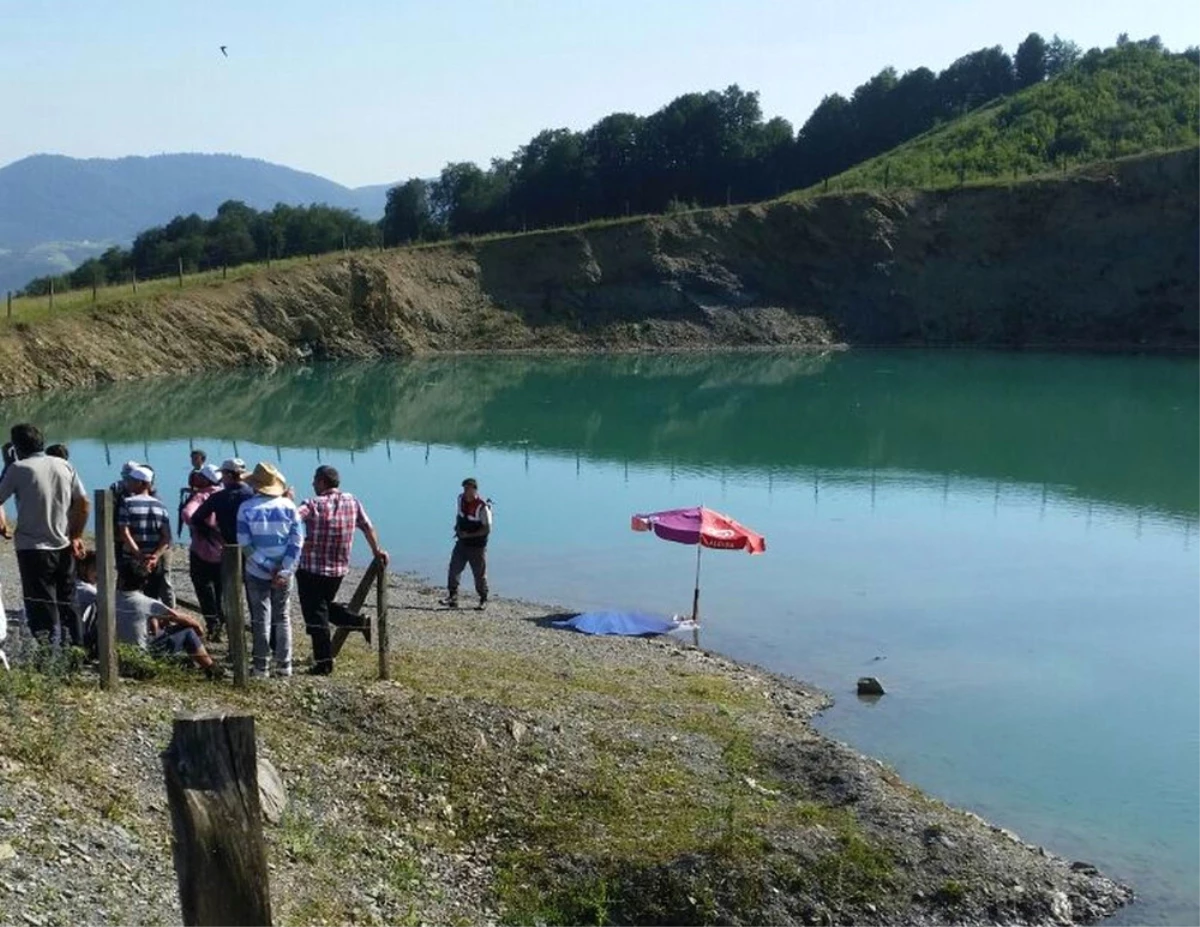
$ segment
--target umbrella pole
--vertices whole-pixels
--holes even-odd
[[[699,583],[700,577],[702,544],[697,543],[697,553],[696,574],[693,601],[693,608],[691,617],[693,624],[693,637],[694,645],[698,647],[698,631],[699,613],[698,608],[700,592]]]

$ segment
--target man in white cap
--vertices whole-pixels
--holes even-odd
[[[164,504],[150,492],[155,478],[152,469],[145,465],[132,467],[125,481],[130,492],[122,501],[117,511],[116,523],[120,532],[121,546],[118,551],[118,562],[139,561],[144,565],[147,574],[145,593],[171,607],[176,603],[167,568],[167,556],[172,540],[170,517]]]
[[[252,677],[266,678],[271,674],[269,665],[273,650],[275,676],[292,676],[292,636],[289,615],[289,603],[293,577],[304,544],[304,528],[295,503],[285,495],[286,483],[282,474],[270,463],[260,462],[246,481],[256,495],[241,505],[237,515],[237,543],[245,549],[244,581],[251,617],[253,640]]]
[[[244,481],[246,467],[243,460],[235,457],[224,460],[220,467],[223,488],[209,497],[192,513],[188,522],[193,531],[204,534],[212,531],[209,525],[210,517],[214,517],[222,544],[237,544],[237,514],[242,504],[254,495],[254,491]]]

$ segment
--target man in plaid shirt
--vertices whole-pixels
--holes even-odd
[[[322,466],[316,469],[313,481],[315,496],[299,504],[299,515],[305,526],[307,538],[296,573],[296,578],[301,608],[308,634],[312,637],[313,664],[309,674],[328,675],[333,669],[330,625],[367,629],[361,618],[333,601],[350,566],[350,556],[355,530],[361,530],[375,557],[386,568],[389,558],[387,552],[380,547],[377,533],[361,504],[354,496],[341,490],[339,473],[333,466]]]

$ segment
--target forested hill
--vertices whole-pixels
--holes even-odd
[[[1200,68],[1195,54],[1171,55],[1154,42],[1125,42],[1105,51],[1092,51],[1055,80],[1039,83],[1011,97],[1003,98],[860,164],[829,180],[834,189],[946,185],[966,180],[1009,179],[1146,151],[1195,146],[1200,140]]]
[[[564,225],[600,218],[766,199],[823,181],[933,129],[955,127],[973,146],[979,118],[969,114],[997,100],[1013,130],[1004,143],[1014,150],[992,151],[980,143],[981,155],[966,164],[966,174],[1011,175],[1011,171],[1176,146],[1195,140],[1198,48],[1173,55],[1156,38],[1134,43],[1122,35],[1114,49],[1083,52],[1070,41],[1030,34],[1010,57],[999,45],[965,54],[939,73],[920,67],[901,75],[887,67],[846,96],[828,94],[797,133],[783,117],[765,119],[756,94],[738,88],[683,95],[647,117],[615,112],[584,131],[553,129],[541,132],[506,159],[494,159],[486,170],[470,162],[450,163],[433,182],[415,178],[390,192],[382,231],[387,244],[452,235],[510,231]]]

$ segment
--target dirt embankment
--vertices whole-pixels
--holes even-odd
[[[175,295],[77,313],[0,331],[0,395],[109,380],[319,357],[357,357],[447,351],[558,349],[659,349],[757,345],[930,344],[1194,349],[1200,341],[1196,308],[1200,296],[1197,151],[1123,162],[1059,180],[920,193],[850,194],[708,211],[506,238],[326,259],[221,285],[190,287]]]

